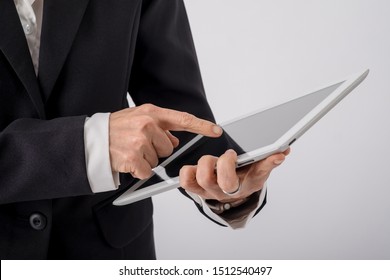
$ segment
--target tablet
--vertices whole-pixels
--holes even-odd
[[[153,170],[152,176],[147,179],[138,181],[114,201],[114,205],[119,206],[129,204],[175,188],[179,187],[179,170],[183,165],[195,165],[201,156],[209,154],[218,156],[224,153],[226,149],[232,148],[238,153],[237,168],[242,167],[265,158],[273,154],[285,151],[290,146],[311,127],[366,78],[369,69],[303,96],[269,108],[260,110],[232,120],[221,125],[224,132],[220,138],[209,138],[198,135],[174,153]]]

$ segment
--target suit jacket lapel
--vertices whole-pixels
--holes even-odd
[[[45,119],[44,106],[37,79],[35,75],[34,69],[23,29],[13,1],[11,0],[0,0],[0,49],[8,60],[11,66],[23,84],[41,118]]]
[[[39,66],[39,75],[38,75],[41,87],[46,100],[47,100],[51,93],[74,40],[89,0],[46,0],[44,3],[43,22],[42,27]]]

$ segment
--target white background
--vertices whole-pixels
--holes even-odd
[[[158,259],[390,259],[390,153],[388,147],[390,140],[390,1],[384,0],[283,0],[187,0],[186,4],[208,98],[219,123],[254,110],[299,96],[369,67],[371,72],[364,82],[314,127],[293,145],[292,152],[284,164],[274,171],[269,181],[268,204],[246,229],[234,231],[217,226],[199,214],[191,202],[175,190],[155,197],[155,232]]]

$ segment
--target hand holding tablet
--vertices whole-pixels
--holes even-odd
[[[260,191],[263,187],[273,169],[280,165],[288,154],[291,149],[287,149],[285,152],[272,155],[262,160],[240,168],[236,168],[237,154],[233,149],[229,149],[225,153],[218,157],[207,155],[201,157],[196,165],[186,165],[181,168],[179,177],[180,181],[180,186],[184,188],[185,190],[198,195],[204,199],[212,199],[224,203],[230,202],[243,201],[254,193]]]
[[[219,138],[209,138],[198,135],[155,168],[153,174],[150,178],[139,181],[114,201],[114,205],[124,205],[138,201],[159,193],[179,187],[179,170],[186,165],[194,165],[202,156],[210,154],[216,156],[222,155],[226,151],[216,151],[219,147],[223,148],[223,141],[233,147],[238,155],[235,167],[242,167],[264,159],[274,154],[285,152],[289,147],[293,143],[365,79],[369,71],[366,71],[353,75],[348,78],[301,97],[267,109],[258,111],[233,120],[221,125],[225,133]]]

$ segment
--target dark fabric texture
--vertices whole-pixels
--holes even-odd
[[[197,116],[210,120],[214,119],[205,96],[193,42],[183,0],[52,0],[44,2],[43,20],[38,78],[36,77],[23,30],[13,0],[0,0],[0,92],[0,259],[152,259],[156,258],[153,234],[153,208],[150,198],[124,207],[115,207],[110,203],[134,181],[129,175],[121,174],[121,185],[118,191],[92,195],[86,173],[84,143],[84,125],[86,117],[98,112],[113,112],[128,107],[126,96],[128,91],[137,105],[148,103],[189,112]],[[187,133],[177,133],[182,145],[193,136]]]

